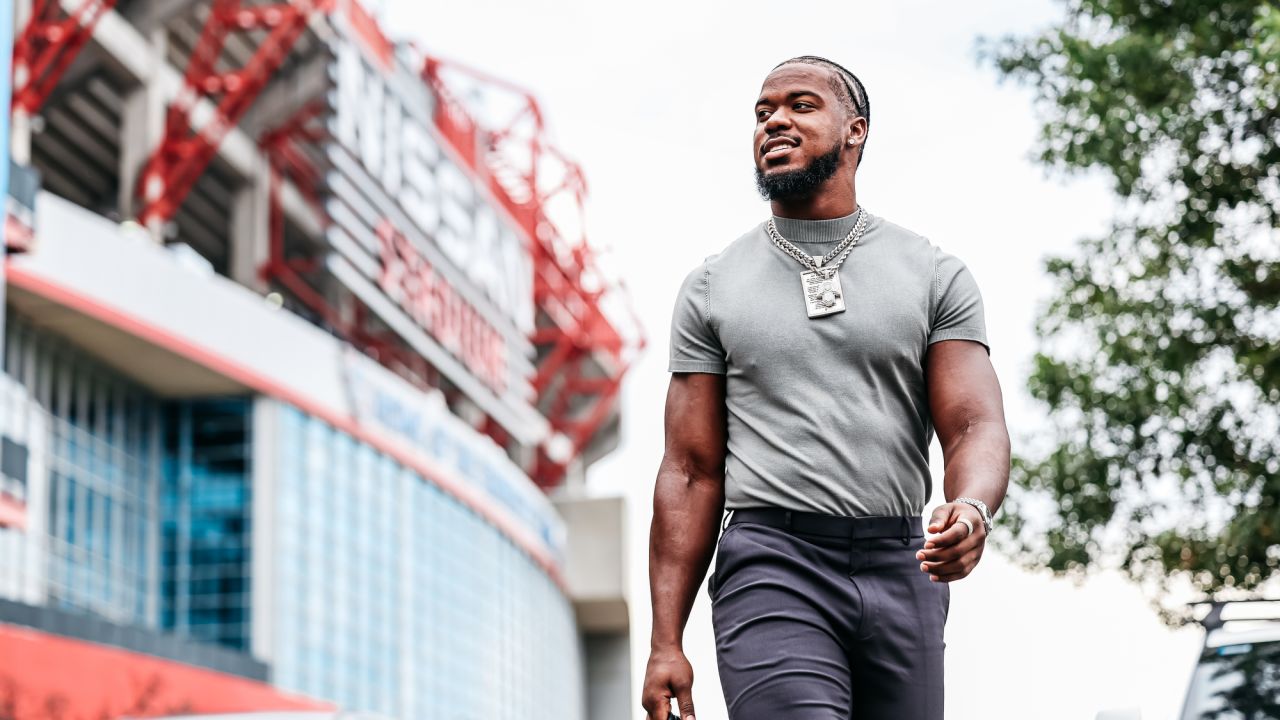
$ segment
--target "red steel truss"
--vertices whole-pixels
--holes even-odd
[[[85,0],[72,14],[63,13],[59,0],[34,0],[31,17],[14,43],[12,112],[36,113],[47,99],[50,93],[78,53],[91,36],[98,20],[116,5],[116,0]]]
[[[236,126],[304,33],[313,16],[343,10],[360,38],[386,66],[393,50],[357,0],[288,0],[251,6],[239,0],[213,0],[202,33],[188,61],[183,88],[168,108],[164,137],[140,174],[139,191],[145,203],[138,220],[150,226],[170,220],[211,160],[228,132]],[[301,148],[324,139],[324,130],[314,122],[326,106],[321,99],[303,106],[296,115],[259,139],[271,167],[270,256],[259,272],[263,278],[278,283],[318,316],[323,323],[385,364],[429,384],[436,373],[425,360],[384,333],[365,329],[366,310],[358,305],[344,313],[333,307],[312,282],[321,269],[316,258],[286,257],[284,242],[284,218],[281,202],[282,184],[287,177],[324,222],[326,218],[319,197],[320,175]],[[241,69],[220,70],[219,65],[227,36],[233,32],[244,33],[255,54]],[[202,99],[208,100],[213,111],[200,127],[196,127],[197,106]],[[267,32],[259,42],[247,34],[257,30]]]
[[[540,359],[533,385],[553,430],[569,442],[561,450],[541,448],[533,477],[544,488],[559,483],[568,465],[579,455],[608,418],[632,358],[645,345],[636,321],[636,338],[626,342],[601,309],[601,299],[616,288],[606,286],[584,231],[575,238],[566,237],[546,211],[551,202],[568,197],[581,218],[587,190],[581,168],[549,142],[537,100],[527,91],[504,80],[454,62],[428,56],[422,74],[438,98],[434,120],[440,132],[522,228],[529,242],[535,272],[535,304],[547,319],[532,335]],[[518,109],[507,123],[494,127],[483,127],[451,90],[446,75],[454,73],[515,98]]]
[[[315,14],[330,11],[334,0],[290,0],[246,7],[240,0],[212,0],[203,30],[189,60],[182,89],[168,108],[163,138],[141,173],[139,193],[145,204],[138,216],[141,223],[152,227],[171,219],[215,154],[226,134],[236,125],[282,63]],[[241,68],[220,71],[219,66],[227,36],[232,33],[246,33],[264,29],[268,35],[258,43],[253,57]],[[197,129],[195,115],[201,99],[209,100],[214,111]]]
[[[567,198],[580,214],[587,194],[582,170],[547,141],[540,106],[526,90],[458,64],[429,58],[422,75],[438,98],[435,117],[436,127],[480,183],[484,184],[527,236],[535,273],[535,302],[543,319],[531,338],[540,358],[533,386],[557,439],[540,450],[532,475],[542,487],[554,486],[609,418],[630,362],[645,341],[639,336],[625,341],[601,309],[601,299],[616,289],[605,284],[586,236],[568,237],[547,214],[548,203]],[[163,138],[139,176],[139,193],[144,203],[138,219],[152,228],[171,219],[229,131],[235,127],[316,15],[334,12],[340,0],[290,0],[249,6],[240,0],[213,0],[201,36],[189,60],[182,90],[168,108]],[[319,176],[301,146],[322,138],[313,122],[321,106],[313,104],[260,140],[272,167],[271,254],[260,273],[289,291],[334,330],[386,364],[430,384],[436,373],[421,357],[387,334],[367,329],[364,310],[358,303],[344,312],[331,305],[310,280],[319,269],[314,258],[286,258],[280,192],[286,177],[325,217],[318,198]],[[453,95],[442,70],[459,73],[520,98],[520,111],[501,127],[483,127]],[[257,50],[245,67],[227,70],[220,63],[229,33],[265,32],[263,39],[245,38]],[[382,38],[371,18],[352,0],[341,1],[365,43]],[[373,45],[377,57],[389,65],[391,45],[383,40]],[[490,420],[481,427],[501,443],[506,433]],[[548,160],[560,170],[553,176],[547,173]],[[208,117],[197,127],[200,111]]]

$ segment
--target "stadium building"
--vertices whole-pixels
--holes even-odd
[[[127,717],[301,709],[349,709],[394,718],[621,718],[631,716],[622,500],[587,496],[584,472],[618,443],[619,384],[643,343],[619,285],[602,274],[574,216],[585,193],[581,172],[547,142],[533,97],[503,81],[390,40],[357,0],[15,0],[13,14],[13,74],[0,387],[0,704],[18,718]]]

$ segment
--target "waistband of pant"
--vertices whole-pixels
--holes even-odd
[[[868,516],[860,517],[838,516],[776,508],[752,508],[733,510],[726,526],[744,522],[769,526],[795,533],[854,540],[884,538],[906,539],[923,537],[923,526],[921,517],[897,516]]]

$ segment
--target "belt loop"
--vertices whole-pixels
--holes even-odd
[[[788,510],[789,511],[785,511],[784,517],[784,521],[786,529],[790,531],[792,527],[792,511]]]
[[[910,519],[905,516],[901,516],[902,526],[902,544],[905,546],[910,544]]]

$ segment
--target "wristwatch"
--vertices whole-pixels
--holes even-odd
[[[964,503],[976,508],[980,513],[985,530],[988,535],[991,533],[993,524],[991,515],[987,506],[982,500],[966,497],[959,497],[954,502]]]

